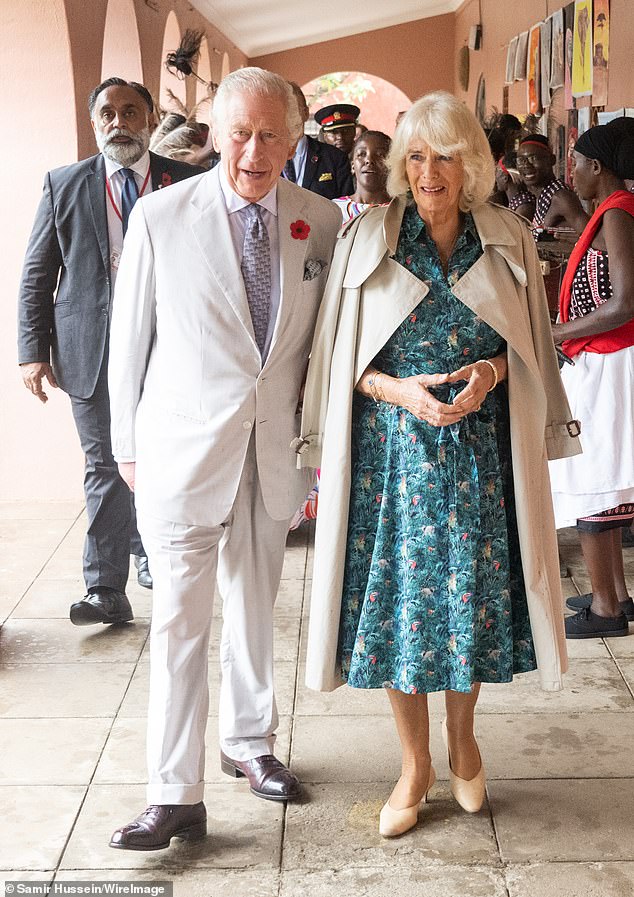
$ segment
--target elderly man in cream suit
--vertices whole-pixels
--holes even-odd
[[[273,687],[273,607],[281,574],[288,522],[310,486],[310,477],[296,469],[292,444],[299,431],[299,402],[315,322],[340,221],[335,205],[279,177],[300,135],[302,123],[290,85],[275,74],[249,67],[226,76],[214,102],[214,142],[222,163],[210,172],[142,200],[132,215],[119,271],[112,323],[109,378],[114,454],[123,477],[135,491],[139,522],[154,578],[148,741],[148,808],[134,821],[113,833],[111,847],[149,851],[169,846],[171,837],[194,839],[206,834],[206,813],[203,801],[205,730],[208,712],[207,655],[215,580],[224,604],[221,646],[220,738],[222,771],[236,777],[247,776],[253,793],[265,799],[288,800],[300,796],[298,779],[272,755],[278,717]]]

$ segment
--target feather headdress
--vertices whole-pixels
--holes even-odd
[[[165,62],[165,66],[169,72],[180,78],[192,76],[202,83],[206,85],[210,93],[214,92],[218,86],[214,81],[207,82],[198,75],[195,68],[199,57],[201,44],[204,37],[204,32],[192,29],[187,29],[184,34],[180,45],[176,50],[167,54]]]

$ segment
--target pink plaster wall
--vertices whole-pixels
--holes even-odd
[[[44,406],[23,387],[16,357],[16,298],[25,250],[46,171],[96,153],[96,147],[86,105],[88,94],[102,79],[102,52],[108,0],[2,0],[2,29],[0,33],[0,84],[13,86],[3,92],[3,109],[8,121],[18,122],[20,135],[14,152],[5,152],[0,170],[0,190],[4,211],[2,230],[2,277],[0,281],[0,416],[2,431],[0,443],[0,499],[68,500],[82,497],[83,461],[66,394],[46,388],[51,400]],[[209,44],[213,77],[218,81],[225,52],[233,69],[247,62],[246,57],[183,0],[155,0],[150,7],[142,0],[129,0],[137,19],[140,54],[145,85],[156,95],[160,81],[164,24],[171,9],[175,10],[182,28],[195,27],[204,29]],[[190,84],[191,102],[195,102],[195,84]],[[124,78],[134,74],[132,70],[123,72]]]
[[[49,403],[44,406],[28,392],[22,384],[16,356],[16,298],[25,247],[46,170],[76,159],[77,136],[74,98],[75,84],[70,58],[70,46],[63,0],[3,0],[2,51],[0,55],[0,83],[17,87],[3,92],[3,104],[6,120],[16,122],[22,135],[14,151],[4,153],[0,173],[0,192],[3,208],[2,239],[2,274],[0,286],[0,417],[2,432],[0,443],[0,499],[73,499],[81,496],[83,460],[73,429],[68,399],[59,391],[52,391]]]
[[[454,63],[455,93],[466,101],[470,109],[474,110],[478,80],[481,73],[485,76],[487,110],[493,106],[502,109],[507,46],[511,38],[547,17],[568,4],[562,0],[524,0],[520,3],[513,3],[506,0],[467,0],[455,15],[455,40],[453,56]],[[634,105],[634,91],[631,80],[632,50],[634,43],[634,5],[631,0],[610,0],[610,60],[607,109]],[[479,6],[483,31],[482,50],[470,52],[470,79],[468,92],[460,91],[458,84],[457,55],[460,48],[467,44],[470,27],[480,21]],[[521,81],[509,86],[509,112],[518,114],[527,112],[526,93],[526,81]]]
[[[431,90],[440,89],[452,90],[454,81],[453,67],[454,27],[453,15],[447,14],[352,36],[310,45],[273,54],[264,55],[250,60],[251,64],[267,68],[301,84],[330,72],[341,71],[361,71],[383,78],[402,90],[412,100]]]

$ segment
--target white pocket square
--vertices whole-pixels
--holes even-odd
[[[327,263],[318,259],[310,259],[305,263],[303,279],[305,281],[311,280],[319,276],[323,270],[327,267]]]

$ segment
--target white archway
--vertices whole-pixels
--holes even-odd
[[[221,79],[222,79],[231,72],[231,66],[229,56],[226,51],[223,56],[222,66],[221,73]]]
[[[186,106],[186,81],[167,71],[164,64],[166,56],[177,49],[181,40],[181,29],[175,12],[171,10],[166,21],[161,58],[161,71],[159,101],[161,105],[169,108],[171,105],[169,97],[166,92],[167,88]]]
[[[197,74],[204,82],[208,83],[212,80],[210,54],[208,41],[205,36],[201,43],[200,52],[197,67]],[[208,88],[200,81],[196,81],[196,101],[197,103],[204,99],[208,94]]]
[[[114,76],[123,78],[127,80],[143,83],[143,72],[138,29],[135,8],[133,0],[108,0],[104,33],[101,76],[103,80]]]

